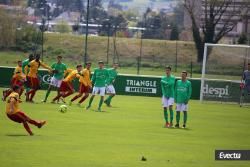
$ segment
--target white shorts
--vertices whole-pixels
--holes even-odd
[[[173,105],[174,103],[174,98],[167,98],[163,96],[162,99],[162,103],[163,107],[168,107]]]
[[[176,111],[182,111],[180,112],[184,111],[188,111],[188,104],[181,103],[177,103],[176,106]]]
[[[106,89],[106,93],[109,94],[116,94],[116,92],[114,86],[111,84],[107,86]]]
[[[96,87],[94,86],[92,93],[92,95],[95,95],[100,94],[100,96],[104,96],[105,94],[105,87]]]
[[[52,77],[50,82],[50,86],[51,85],[55,87],[60,88],[61,84],[63,79],[59,80],[54,77]]]

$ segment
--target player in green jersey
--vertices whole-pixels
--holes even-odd
[[[104,100],[105,90],[106,85],[106,81],[108,77],[108,73],[107,69],[104,68],[104,62],[102,61],[100,61],[98,62],[99,68],[95,69],[92,78],[91,77],[92,82],[94,85],[91,98],[90,98],[88,106],[86,107],[87,111],[91,106],[92,103],[95,96],[96,95],[99,93],[101,97],[99,102],[98,111],[102,112],[101,111],[101,107]]]
[[[108,77],[106,81],[107,86],[106,89],[106,93],[109,94],[109,95],[105,101],[103,102],[109,107],[111,107],[111,102],[112,98],[116,95],[116,93],[115,89],[113,85],[115,81],[118,74],[117,70],[118,66],[118,63],[114,63],[113,66],[113,68],[108,69]]]
[[[192,89],[191,82],[187,80],[187,72],[185,71],[184,70],[181,74],[181,80],[176,81],[175,92],[176,112],[176,123],[175,127],[178,128],[179,128],[180,116],[180,112],[183,112],[183,128],[187,127],[186,126],[187,119],[188,103],[191,97],[192,91]]]
[[[168,128],[173,126],[173,119],[174,115],[173,110],[174,98],[174,94],[175,78],[172,74],[171,76],[171,68],[172,67],[168,66],[166,68],[166,76],[163,76],[161,80],[162,95],[162,101],[164,113],[165,122],[165,127],[167,127]],[[169,107],[170,117],[170,122],[169,124],[168,117],[168,109]]]
[[[55,87],[57,90],[58,94],[60,93],[59,89],[61,85],[62,81],[64,78],[64,74],[67,69],[67,66],[63,63],[62,62],[62,56],[57,56],[57,62],[56,62],[51,65],[51,69],[52,68],[54,73],[52,78],[51,79],[50,84],[46,93],[45,98],[42,102],[46,102],[49,95],[53,87]]]

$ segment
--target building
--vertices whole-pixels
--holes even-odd
[[[226,36],[227,37],[234,37],[232,38],[238,37],[243,33],[250,37],[250,1],[248,0],[233,0],[231,4],[227,7],[216,27],[216,32],[218,33],[228,21],[229,24],[236,24],[236,25],[233,30],[229,32]],[[204,26],[205,18],[205,9],[206,5],[205,4],[205,0],[189,0],[191,3],[194,2],[194,11],[197,23],[198,26],[199,24],[201,29],[203,24]],[[185,30],[191,30],[192,23],[188,13],[185,10],[184,20],[184,24]],[[216,7],[214,12],[218,12],[219,10],[219,6],[217,9]],[[207,4],[207,9],[209,12],[209,7]],[[241,14],[245,14],[244,16]],[[217,5],[220,6],[220,4]]]

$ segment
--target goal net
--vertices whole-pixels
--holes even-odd
[[[245,70],[247,70],[247,64],[250,63],[250,46],[240,45],[211,44],[206,43],[204,50],[204,57],[202,67],[201,87],[200,94],[200,101],[205,101],[228,102],[234,102],[239,103],[242,96],[244,96],[244,103],[250,103],[250,97],[242,92],[244,89],[240,86],[242,82],[242,75]]]

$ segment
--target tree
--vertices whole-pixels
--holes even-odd
[[[201,24],[201,27],[200,26],[196,17],[196,13],[197,5],[199,0],[184,0],[184,7],[191,18],[192,26],[193,37],[197,51],[197,60],[198,62],[202,62],[203,58],[204,46],[205,43],[217,43],[227,34],[234,29],[237,24],[238,20],[234,18],[238,15],[244,15],[248,13],[247,4],[246,6],[248,0],[245,0],[246,3],[242,3],[242,5],[236,6],[235,5],[235,1],[233,0],[204,0],[204,20]],[[215,28],[219,25],[217,24],[221,24],[221,28],[217,33]],[[198,8],[202,8],[199,5]]]

